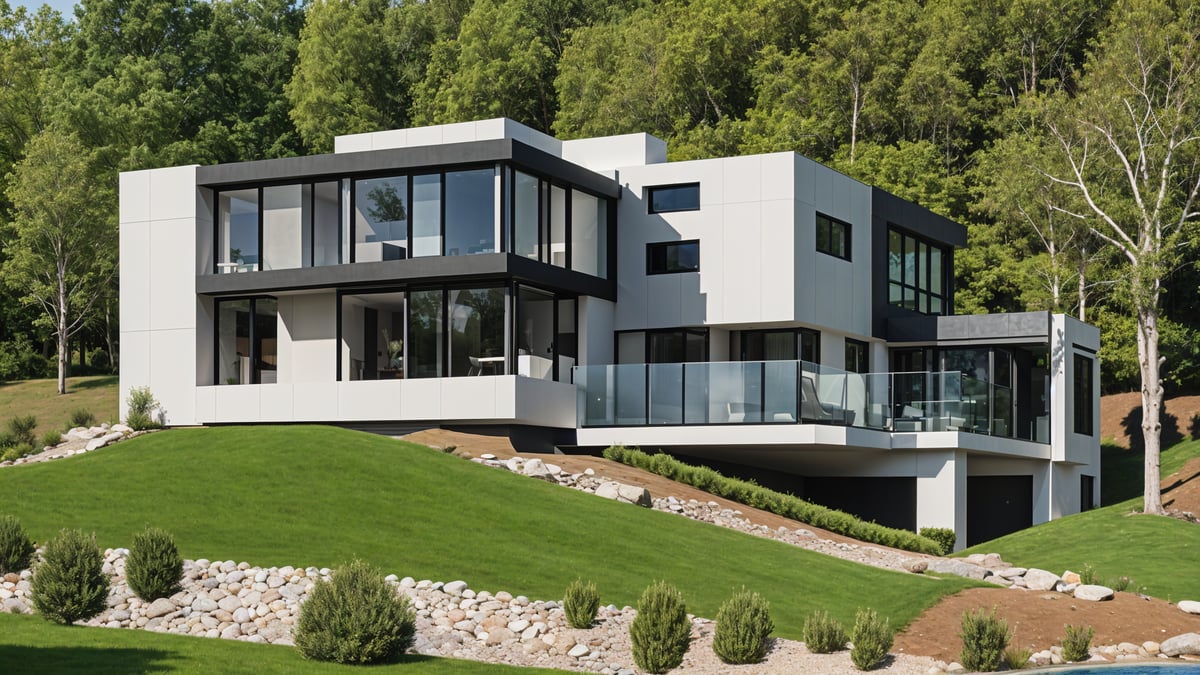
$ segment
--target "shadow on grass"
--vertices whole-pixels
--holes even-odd
[[[39,647],[4,645],[0,644],[0,664],[7,664],[16,667],[12,672],[31,673],[149,673],[174,671],[174,666],[170,662],[174,655],[170,652],[158,650],[102,647]]]
[[[118,375],[109,375],[105,376],[90,376],[86,381],[68,382],[68,392],[73,391],[92,389],[111,386],[118,384]]]
[[[1143,491],[1144,452],[1131,450],[1114,443],[1101,443],[1101,505],[1110,505],[1141,496]]]

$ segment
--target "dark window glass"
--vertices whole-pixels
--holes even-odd
[[[495,169],[489,169],[449,172],[445,174],[445,255],[450,256],[495,252]]]
[[[856,373],[867,373],[869,370],[868,357],[868,347],[867,343],[847,338],[845,340],[845,370]]]
[[[450,376],[491,374],[501,375],[505,373],[504,336],[504,323],[505,305],[503,288],[453,290],[449,291]]]
[[[438,290],[416,291],[409,294],[408,340],[408,358],[411,362],[407,367],[408,376],[413,378],[442,377],[443,333],[443,290]]]
[[[808,329],[799,329],[800,355],[800,359],[807,362],[814,363],[820,363],[820,332]]]
[[[699,241],[687,241],[685,242],[673,242],[653,243],[647,245],[647,274],[662,274],[699,271]]]
[[[1074,427],[1075,433],[1090,435],[1094,435],[1092,373],[1093,363],[1092,359],[1084,355],[1076,354],[1074,358],[1074,380],[1073,389]]]
[[[700,190],[699,183],[687,184],[647,187],[647,194],[650,213],[661,213],[700,210]]]
[[[1094,496],[1094,476],[1085,475],[1081,475],[1081,489],[1080,511],[1087,511],[1096,508]]]
[[[936,245],[895,229],[889,229],[888,244],[888,300],[890,304],[926,314],[943,315],[948,309],[944,290],[945,264],[946,257],[944,251]]]
[[[851,225],[831,218],[819,213],[816,216],[816,250],[831,255],[848,260],[851,258],[851,245],[850,241]]]
[[[669,330],[646,331],[648,346],[647,363],[707,362],[707,329],[669,329]],[[623,362],[629,362],[623,358]]]
[[[239,300],[222,300],[217,303],[217,384],[275,384],[278,365],[277,334],[278,312],[275,298],[260,298]]]

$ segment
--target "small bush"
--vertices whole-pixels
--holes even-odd
[[[35,609],[50,621],[65,624],[92,618],[105,609],[109,586],[109,577],[103,571],[103,558],[95,542],[94,535],[85,535],[77,530],[63,530],[58,537],[47,543],[42,562],[35,568],[31,588],[31,598]]]
[[[935,542],[941,547],[941,555],[948,555],[953,552],[956,541],[956,536],[953,529],[947,528],[926,527],[919,530],[919,535]]]
[[[13,573],[29,568],[35,549],[34,545],[28,537],[15,516],[5,515],[0,517],[0,574]]]
[[[633,659],[638,667],[649,673],[664,673],[678,666],[682,661],[689,643],[690,627],[685,605],[679,591],[665,581],[660,581],[648,587],[639,599],[637,614],[630,627],[630,633]]]
[[[95,372],[109,372],[111,365],[111,360],[107,351],[104,348],[98,347],[90,352],[87,359],[89,365]]]
[[[154,419],[153,413],[160,406],[148,386],[132,387],[127,398],[128,409],[126,424],[134,430],[142,430],[156,428],[161,425]]]
[[[1111,588],[1115,591],[1120,592],[1126,591],[1131,585],[1133,580],[1129,577],[1125,575],[1122,575],[1115,578],[1107,584]]]
[[[8,425],[8,429],[12,442],[10,445],[25,445],[32,446],[36,443],[35,431],[37,424],[36,417],[29,415],[27,416],[18,416],[9,420]]]
[[[308,659],[341,663],[366,664],[393,661],[412,645],[415,631],[415,615],[409,604],[408,598],[385,580],[383,573],[362,561],[356,560],[335,571],[330,582],[318,581],[312,588],[306,601],[302,606],[294,631],[294,643],[302,655]]]
[[[997,617],[994,609],[990,614],[981,609],[977,611],[964,612],[961,621],[963,645],[959,660],[969,672],[990,672],[998,669],[1011,636],[1007,622]]]
[[[71,413],[70,422],[71,428],[80,427],[90,427],[96,425],[96,419],[94,414],[90,411],[84,408],[79,408]]]
[[[1010,647],[1003,652],[1003,661],[1008,670],[1018,670],[1026,668],[1032,655],[1032,651],[1027,648]]]
[[[893,644],[893,636],[887,619],[879,619],[873,609],[858,610],[851,640],[853,644],[850,655],[853,663],[859,670],[870,670],[881,664]]]
[[[1093,585],[1098,583],[1098,576],[1094,567],[1090,564],[1084,564],[1083,569],[1079,572],[1080,582],[1082,584]]]
[[[1061,642],[1062,650],[1062,657],[1065,661],[1072,662],[1084,661],[1090,657],[1089,649],[1091,641],[1094,635],[1094,629],[1089,625],[1077,627],[1066,625],[1066,634]]]
[[[6,430],[0,430],[0,449],[6,449],[15,446],[17,443],[16,437],[10,432]]]
[[[821,654],[844,650],[849,639],[842,625],[825,611],[819,609],[807,618],[803,627],[803,639],[809,651]]]
[[[126,573],[128,586],[139,598],[148,601],[171,596],[179,590],[179,582],[182,576],[182,561],[171,534],[161,529],[149,527],[142,532],[135,534],[126,562]]]
[[[600,604],[600,597],[594,584],[590,582],[585,583],[577,579],[567,587],[564,595],[563,608],[568,622],[571,627],[578,629],[591,628]]]
[[[24,444],[18,444],[10,447],[0,455],[0,461],[14,461],[33,453],[35,449],[32,445]]]
[[[758,594],[743,588],[722,604],[717,613],[713,649],[722,662],[729,664],[746,664],[757,663],[763,659],[766,653],[767,639],[774,627],[769,615],[769,604]]]
[[[62,433],[52,430],[44,433],[41,439],[41,447],[56,446],[62,441]]]

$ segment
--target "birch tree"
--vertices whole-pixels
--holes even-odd
[[[1196,11],[1187,8],[1176,14],[1168,5],[1157,2],[1126,2],[1112,11],[1112,22],[1085,66],[1078,92],[1045,118],[1044,127],[1056,150],[1051,162],[1062,166],[1062,170],[1042,169],[1047,179],[1069,191],[1082,207],[1059,204],[1057,210],[1086,223],[1095,236],[1115,248],[1123,260],[1123,285],[1136,318],[1145,455],[1144,512],[1163,513],[1160,485],[1160,445],[1164,358],[1160,356],[1160,316],[1164,279],[1182,258],[1189,230],[1197,218],[1196,199],[1200,186],[1200,49]]]
[[[5,262],[0,271],[5,281],[20,293],[23,302],[39,306],[44,312],[43,319],[51,328],[57,345],[58,393],[65,394],[69,355],[69,340],[83,328],[91,310],[111,282],[115,267],[115,229],[103,207],[105,203],[90,171],[87,151],[75,136],[52,128],[34,137],[26,147],[26,155],[9,178],[8,196],[13,206],[13,220],[4,250]]]

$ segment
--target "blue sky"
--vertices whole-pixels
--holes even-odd
[[[74,16],[74,6],[79,0],[51,0],[41,1],[27,0],[23,1],[17,0],[8,0],[11,7],[24,6],[31,11],[35,11],[43,4],[48,4],[53,8],[61,12],[65,18],[70,19]]]

